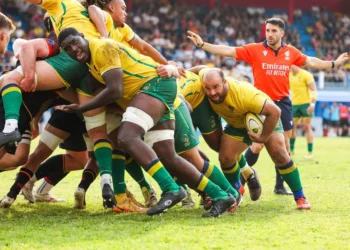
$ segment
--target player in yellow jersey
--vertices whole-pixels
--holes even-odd
[[[15,27],[10,19],[0,12],[0,55],[4,53],[7,47],[10,40],[11,33],[15,31]]]
[[[99,93],[90,101],[81,105],[71,105],[59,107],[64,111],[73,112],[85,111],[96,108],[121,99],[129,100],[118,133],[118,142],[120,147],[134,158],[158,183],[163,192],[162,198],[156,205],[147,211],[148,216],[157,214],[173,206],[186,197],[186,192],[174,182],[157,157],[161,158],[170,172],[194,188],[206,193],[213,198],[214,202],[212,210],[204,215],[205,217],[218,216],[227,210],[236,202],[235,198],[222,190],[197,170],[194,166],[177,155],[174,149],[174,123],[173,106],[177,91],[176,78],[159,78],[156,69],[158,64],[151,59],[140,54],[136,51],[123,45],[108,39],[104,40],[91,39],[87,40],[73,28],[67,28],[59,36],[59,44],[71,57],[78,61],[87,63],[93,76],[107,87]]]
[[[151,57],[155,61],[164,65],[168,64],[167,60],[154,48],[149,44],[140,38],[125,22],[127,14],[126,11],[126,5],[124,0],[96,0],[96,4],[102,9],[110,14],[114,22],[114,27],[109,33],[109,38],[128,46],[130,46],[138,50],[142,54]]]
[[[317,88],[314,79],[313,75],[305,70],[293,65],[289,74],[290,87],[292,92],[292,107],[294,122],[295,126],[294,126],[290,140],[290,151],[293,156],[295,152],[294,149],[296,137],[296,127],[302,119],[302,124],[305,131],[307,142],[307,146],[308,152],[305,156],[306,159],[311,159],[313,150],[313,133],[311,125],[311,121],[313,114],[317,98]]]
[[[208,99],[205,95],[200,78],[198,75],[190,71],[186,71],[186,78],[180,78],[178,85],[178,93],[183,96],[192,107],[193,110],[191,116],[194,126],[200,130],[204,139],[207,143],[214,151],[219,152],[220,146],[220,139],[222,135],[222,129],[220,117],[214,112],[209,103]],[[243,154],[239,159],[240,170],[247,181],[251,199],[255,201],[258,200],[261,194],[261,186],[255,169],[251,169],[246,162]],[[231,185],[239,191],[241,187],[238,176],[230,181]],[[203,67],[202,66],[198,66],[190,70],[196,72]],[[239,173],[238,168],[236,173]],[[241,192],[243,194],[242,189]]]
[[[4,145],[21,140],[17,129],[18,125],[19,109],[21,102],[21,91],[19,85],[23,88],[31,91],[36,90],[40,91],[67,88],[79,82],[83,82],[89,70],[87,65],[78,62],[69,57],[63,50],[59,55],[36,63],[32,69],[25,69],[32,64],[26,64],[26,67],[20,67],[0,78],[0,85],[3,95],[11,96],[8,101],[4,101],[6,121],[3,132],[0,132],[0,145]],[[111,160],[112,154],[111,145],[107,138],[105,127],[106,122],[105,117],[104,108],[103,107],[84,113],[85,121],[89,135],[95,145],[94,150],[95,156],[100,168],[102,195],[104,198],[104,206],[113,207],[116,203],[111,185]],[[88,37],[100,38],[100,35],[90,19],[87,11],[78,1],[72,0],[27,0],[27,2],[38,4],[48,12],[51,18],[56,35],[64,28],[72,26],[77,27]],[[24,185],[36,169],[32,170],[26,169],[26,174],[19,174],[27,177],[25,178],[19,178]],[[92,97],[78,94],[79,103],[83,103],[91,99]],[[28,53],[27,61],[30,57],[35,60],[35,55]],[[17,197],[8,197],[13,200]],[[16,188],[16,193],[21,189]]]
[[[237,81],[232,78],[225,78],[223,72],[219,69],[202,69],[199,74],[203,83],[204,90],[214,111],[222,117],[228,123],[224,130],[220,145],[219,158],[221,165],[226,172],[234,172],[238,167],[237,158],[253,141],[259,143],[264,143],[267,150],[284,179],[293,192],[297,205],[297,209],[310,209],[311,207],[304,195],[298,170],[296,166],[288,154],[284,142],[283,131],[280,120],[280,110],[271,100],[266,94],[258,90],[250,84]],[[266,117],[264,122],[262,134],[258,135],[247,131],[244,124],[244,115],[248,112],[264,115]]]

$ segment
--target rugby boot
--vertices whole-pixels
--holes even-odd
[[[6,145],[11,146],[9,147],[17,146],[18,142],[20,142],[22,138],[20,133],[17,128],[12,132],[8,133],[0,132],[0,148]],[[10,152],[12,152],[11,149]]]
[[[211,210],[208,212],[203,214],[202,217],[207,217],[205,218],[212,217],[218,217],[225,212],[231,208],[231,207],[236,205],[236,200],[230,193],[229,196],[225,198],[220,199],[216,201],[213,201],[213,204]]]
[[[112,208],[116,206],[117,202],[112,189],[110,185],[108,184],[104,184],[102,190],[103,206],[105,209],[110,208]]]
[[[301,197],[296,200],[297,208],[299,210],[309,210],[311,209],[311,205],[310,204],[305,197]]]
[[[187,194],[185,190],[181,187],[180,187],[179,191],[171,192],[166,192],[161,195],[161,199],[159,201],[155,206],[151,208],[147,211],[147,215],[154,215],[159,214],[165,211],[174,206],[178,203],[180,202],[187,197]]]
[[[249,176],[247,180],[247,185],[248,187],[251,200],[254,201],[258,200],[260,198],[262,190],[261,187],[261,185],[256,171],[253,167],[252,169],[254,173]]]

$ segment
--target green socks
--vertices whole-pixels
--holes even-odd
[[[294,152],[295,146],[295,144],[296,138],[290,138],[290,151],[293,152]]]
[[[97,140],[94,144],[94,152],[99,168],[99,172],[101,176],[105,174],[107,174],[111,175],[112,173],[111,167],[112,163],[112,147],[108,139],[101,139]]]
[[[117,150],[113,150],[112,159],[112,174],[113,184],[114,194],[121,194],[126,192],[125,177],[125,153]]]
[[[221,171],[220,170],[220,169],[210,162],[204,161],[204,164],[202,172],[206,177],[221,188],[222,190],[231,194],[236,198],[240,197],[239,196],[238,192],[232,186]]]
[[[156,181],[160,187],[163,193],[164,192],[174,192],[179,191],[179,187],[175,182],[159,160],[160,159],[155,159],[157,160],[152,161],[149,165],[144,168]]]
[[[223,168],[221,167],[224,174],[224,175],[231,185],[238,191],[241,185],[240,180],[240,170],[238,162],[237,161],[234,165],[228,168]]]
[[[22,104],[22,93],[18,85],[14,84],[9,84],[2,88],[1,93],[4,107],[5,111],[5,120],[6,120],[3,132],[8,133],[13,132],[17,127],[18,129],[18,124],[20,108]]]
[[[141,189],[144,187],[145,187],[149,190],[151,187],[149,183],[147,181],[144,175],[143,171],[141,167],[132,157],[130,162],[127,162],[126,169],[129,174],[139,185]]]
[[[292,160],[289,163],[283,166],[278,166],[278,168],[279,172],[292,191],[296,200],[298,198],[304,196],[302,187],[300,177],[298,170],[298,169]]]
[[[210,196],[213,200],[214,201],[218,200],[222,198],[227,198],[229,194],[224,191],[218,186],[212,182],[206,177],[202,174],[198,182],[197,188],[198,190],[203,192]]]

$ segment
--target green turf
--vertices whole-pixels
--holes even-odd
[[[116,215],[107,210],[103,210],[100,195],[99,180],[93,184],[87,195],[87,209],[82,211],[72,210],[73,193],[80,179],[81,172],[72,173],[56,187],[52,194],[68,199],[66,203],[56,204],[27,204],[21,195],[10,209],[0,210],[0,249],[168,249],[225,249],[234,248],[257,249],[350,249],[349,195],[350,191],[350,161],[349,152],[350,140],[337,138],[329,139],[316,139],[315,145],[314,160],[303,160],[308,146],[304,138],[298,138],[296,144],[297,155],[293,158],[299,167],[305,192],[312,205],[312,211],[297,211],[292,197],[280,197],[272,193],[274,181],[274,167],[265,150],[256,166],[262,183],[263,193],[260,200],[253,202],[246,195],[242,205],[235,214],[222,216],[215,219],[202,219],[203,208],[187,209],[175,207],[162,216],[150,217],[137,214],[124,214]],[[6,194],[14,179],[16,171],[1,173],[0,192],[1,197]],[[129,187],[141,201],[141,195],[136,184],[128,180]],[[213,161],[217,162],[217,156],[206,147],[202,147],[210,156]],[[193,191],[194,199],[199,200]]]

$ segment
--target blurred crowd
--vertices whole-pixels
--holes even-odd
[[[132,8],[128,10],[128,18],[127,22],[134,30],[140,36],[159,50],[167,59],[175,61],[187,68],[200,64],[214,65],[222,68],[227,75],[253,80],[251,67],[245,63],[228,58],[217,57],[195,47],[186,37],[187,30],[197,32],[207,41],[212,43],[239,46],[254,42],[259,42],[265,39],[264,35],[264,22],[268,17],[264,8],[243,8],[228,6],[219,6],[211,10],[208,6],[200,5],[175,4],[175,0],[154,0],[150,1],[134,0]],[[350,18],[331,14],[324,10],[315,8],[312,13],[319,18],[313,27],[304,27],[312,36],[312,43],[319,57],[335,59],[341,52],[349,51],[350,42],[349,29]],[[17,29],[12,39],[21,38],[30,39],[44,36],[42,21],[43,12],[40,7],[17,0],[0,2],[0,10],[10,16],[15,22]],[[285,38],[285,42],[291,44],[301,50],[305,50],[302,44],[297,30],[289,29],[287,13],[278,16],[285,20],[287,25]],[[326,78],[330,73],[331,81],[340,81],[344,79],[345,69],[350,69],[350,65],[346,65],[345,68],[339,68],[337,74],[332,74],[332,71],[326,72]],[[4,65],[0,70],[1,71],[10,67],[11,50],[1,58],[0,65]],[[299,18],[303,13],[297,9],[294,13],[294,18]]]

